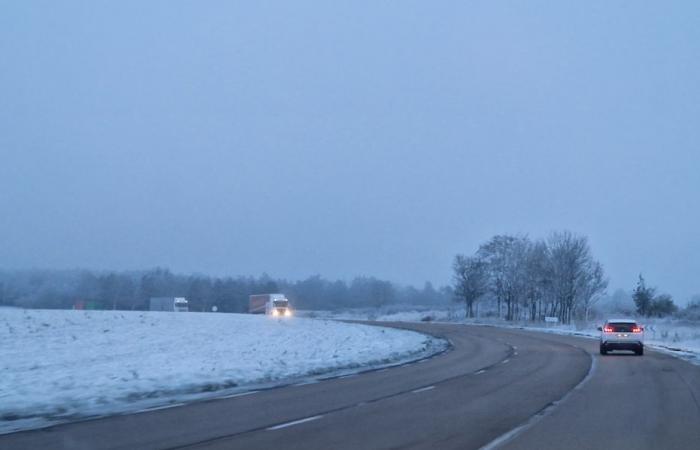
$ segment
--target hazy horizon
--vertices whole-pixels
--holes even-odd
[[[405,284],[449,284],[454,254],[471,253],[494,234],[527,234],[535,239],[563,229],[588,236],[594,256],[602,262],[610,279],[609,291],[633,289],[639,273],[681,305],[700,290],[700,199],[700,126],[700,4],[621,1],[611,4],[452,2],[325,3],[125,2],[98,4],[7,1],[0,9],[0,268],[136,270],[162,266],[177,272],[216,275],[261,275],[298,280],[314,274],[342,279],[368,275]]]

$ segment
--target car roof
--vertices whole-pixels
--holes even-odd
[[[607,323],[636,323],[636,320],[632,319],[609,319],[608,318]]]

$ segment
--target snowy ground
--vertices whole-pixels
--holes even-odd
[[[644,326],[644,345],[686,360],[692,363],[700,365],[700,323],[670,319],[638,319],[638,322]],[[541,325],[524,324],[514,325],[523,328],[553,333],[585,336],[598,339],[600,335],[597,327],[602,325],[602,319],[600,323],[591,321],[587,323],[579,323],[571,325],[557,325],[546,327]]]
[[[64,311],[0,309],[0,433],[85,417],[131,411],[202,397],[227,395],[238,391],[280,384],[281,380],[300,379],[334,373],[346,373],[423,357],[444,349],[446,342],[413,332],[330,321],[299,318],[273,319],[269,317],[233,314],[101,311]]]
[[[450,308],[452,309],[440,309],[408,310],[389,312],[362,310],[350,310],[337,313],[325,311],[316,311],[311,314],[319,317],[364,320],[393,321],[402,321],[409,322],[428,321],[512,327],[552,333],[584,336],[598,339],[600,333],[596,327],[602,325],[603,320],[598,321],[580,322],[570,325],[552,325],[546,326],[542,323],[522,322],[507,322],[502,320],[492,319],[465,320],[463,309]],[[684,320],[666,318],[664,319],[638,319],[645,328],[645,345],[700,365],[700,323]]]
[[[318,310],[314,311],[298,311],[299,314],[307,317],[342,320],[359,320],[382,321],[414,322],[425,321],[456,322],[460,320],[463,316],[463,312],[452,309],[436,309],[426,308],[420,309],[384,308],[380,309],[368,308],[352,309],[337,311]]]

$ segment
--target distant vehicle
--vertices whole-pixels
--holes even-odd
[[[288,299],[282,294],[258,294],[249,296],[249,313],[256,314],[263,314],[275,316],[284,316],[288,317],[292,315]]]
[[[603,326],[597,328],[601,331],[600,342],[600,355],[606,355],[609,351],[618,350],[629,350],[633,351],[638,355],[644,355],[644,329],[635,320],[619,319],[605,321],[607,322]]]
[[[159,311],[182,312],[188,312],[188,301],[183,297],[150,297],[150,311]]]

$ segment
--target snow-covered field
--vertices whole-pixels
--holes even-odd
[[[297,311],[302,315],[309,317],[342,320],[396,321],[401,322],[410,322],[429,321],[452,322],[458,321],[463,317],[463,313],[454,309],[402,309],[392,310],[391,308],[381,309],[364,308],[362,309],[352,309],[337,311],[318,310],[314,311]]]
[[[312,313],[318,317],[362,320],[399,321],[411,322],[428,321],[512,327],[551,333],[574,335],[596,338],[601,334],[596,327],[602,325],[603,320],[597,321],[579,322],[569,325],[556,324],[547,326],[541,323],[523,322],[507,322],[503,320],[485,318],[473,320],[464,320],[464,312],[455,308],[444,309],[409,310],[390,312],[382,312],[362,310],[350,310],[337,313],[325,311],[319,311]],[[645,344],[651,347],[700,365],[700,322],[667,318],[661,319],[643,318],[638,320],[645,328]]]
[[[444,348],[445,342],[414,332],[330,321],[299,318],[273,319],[269,317],[233,314],[105,311],[65,311],[0,309],[0,433],[83,417],[131,411],[173,402],[227,394],[255,387],[279,384],[281,380],[300,379],[332,373],[354,371],[427,356]]]

